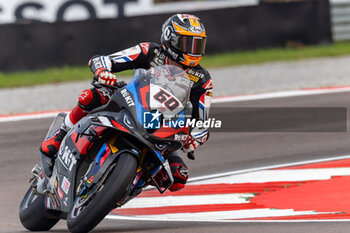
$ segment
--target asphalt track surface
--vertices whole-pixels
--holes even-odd
[[[317,159],[350,154],[350,135],[346,132],[325,132],[319,133],[293,132],[265,133],[219,132],[212,133],[208,142],[196,152],[196,161],[186,160],[192,177],[265,166]],[[1,202],[0,215],[0,232],[25,232],[18,219],[18,206],[28,186],[29,173],[34,164],[38,163],[38,146],[45,135],[52,118],[0,123],[0,198]],[[303,232],[313,233],[332,232],[349,232],[350,222],[323,222],[261,223],[257,222],[243,223],[228,223],[172,222],[103,220],[93,232],[190,232],[194,233],[201,232],[282,232],[286,233]],[[236,107],[341,107],[350,108],[350,92],[328,94],[282,98],[218,104],[215,106]],[[62,221],[53,228],[52,232],[67,232],[66,223]],[[349,118],[346,122],[349,126]]]

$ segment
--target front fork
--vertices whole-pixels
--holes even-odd
[[[168,160],[164,160],[162,156],[161,165],[150,172],[149,176],[151,184],[155,186],[162,195],[174,182],[174,179],[172,174]],[[138,168],[138,173],[133,182],[131,188],[140,188],[145,186],[145,181],[141,178],[143,174],[143,173],[142,169]],[[163,184],[158,180],[154,178],[160,171],[164,171],[162,172],[165,173],[165,177],[167,177],[166,187],[162,187]]]
[[[155,186],[160,193],[162,194],[173,184],[174,180],[169,164],[167,160],[165,160],[161,165],[152,171],[149,175],[151,184]],[[125,204],[132,199],[139,195],[142,191],[147,185],[147,184],[142,178],[143,172],[139,167],[138,172],[129,188],[129,192],[127,192],[125,196],[117,203],[115,207],[120,207]],[[156,182],[158,181],[157,180],[153,178],[161,170],[165,170],[167,176],[169,180],[169,182],[167,182],[167,186],[162,189],[161,184]]]
[[[151,180],[152,184],[156,187],[161,194],[162,194],[174,183],[174,179],[172,174],[171,171],[168,160],[164,160],[166,161],[162,162],[162,167],[159,169],[165,171],[166,175],[168,179],[168,182],[166,182],[167,186],[162,189],[161,185],[163,185],[159,183],[158,184],[156,179],[154,179],[154,176],[151,176]]]
[[[53,182],[52,176],[51,178],[47,178],[44,173],[42,169],[39,165],[36,164],[33,168],[31,172],[33,175],[29,182],[33,182],[32,185],[32,190],[35,195],[44,195],[45,197],[45,202],[46,208],[59,210],[57,203],[54,199],[52,192],[52,188],[51,187],[55,184],[48,184],[48,179],[50,183],[54,183]]]
[[[32,183],[32,187],[34,194],[38,195],[43,194],[44,194],[46,190],[45,183],[45,178],[41,168],[38,164],[36,164],[31,171],[32,175],[33,174],[32,178],[30,178],[29,183]],[[36,180],[37,182],[34,181]]]

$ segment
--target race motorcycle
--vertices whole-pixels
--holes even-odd
[[[167,158],[168,154],[181,148],[186,141],[189,133],[189,128],[184,122],[189,119],[192,108],[189,99],[192,82],[184,71],[178,67],[166,65],[147,70],[141,69],[136,70],[133,80],[127,85],[119,85],[114,92],[107,104],[96,109],[78,122],[67,134],[63,140],[53,166],[51,159],[41,154],[41,167],[37,164],[32,171],[34,177],[30,180],[31,184],[20,205],[19,214],[22,225],[27,229],[33,231],[45,231],[50,229],[61,219],[66,219],[68,228],[72,232],[87,232],[91,230],[114,208],[120,207],[142,192],[144,188],[150,185],[154,186],[163,194],[173,183],[174,179],[171,172]],[[53,122],[46,137],[53,135],[58,129],[65,117],[65,113],[60,113]],[[97,87],[105,86],[93,83]],[[156,178],[161,174],[161,179]]]

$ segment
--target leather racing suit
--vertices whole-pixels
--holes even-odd
[[[107,56],[95,56],[90,59],[89,66],[93,73],[96,75],[102,70],[113,73],[120,72],[125,70],[142,68],[147,69],[158,66],[168,64],[171,62],[166,50],[162,46],[155,43],[141,43],[135,46]],[[209,110],[212,94],[212,80],[208,71],[199,65],[192,67],[181,66],[187,73],[193,84],[190,95],[190,101],[192,104],[192,118],[204,121],[208,119]],[[58,133],[60,138],[64,137],[64,133],[77,123],[81,118],[85,116],[92,110],[107,103],[111,95],[109,88],[94,88],[83,90],[78,99],[78,104],[67,116],[64,122],[65,130],[61,130],[62,134]],[[173,192],[183,188],[188,178],[188,171],[186,166],[179,153],[180,152],[173,152],[167,156],[174,179],[174,183],[169,189]],[[190,130],[190,136],[187,144],[183,149],[191,144],[193,149],[207,141],[209,134],[207,128],[194,128]],[[43,146],[45,142],[41,145],[41,151],[45,154],[46,147]]]

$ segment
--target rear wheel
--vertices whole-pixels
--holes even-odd
[[[127,152],[120,154],[116,165],[110,175],[92,199],[83,204],[84,200],[79,197],[76,201],[72,209],[69,213],[67,219],[67,224],[70,231],[74,233],[84,232],[88,232],[94,228],[112,209],[116,204],[124,195],[133,179],[136,173],[137,165],[137,161],[135,157]]]
[[[33,188],[30,187],[24,197],[20,205],[19,210],[19,217],[22,224],[25,228],[31,231],[47,231],[51,229],[59,220],[59,219],[49,215],[47,210],[45,206],[45,196],[41,194],[37,195],[33,192]]]

